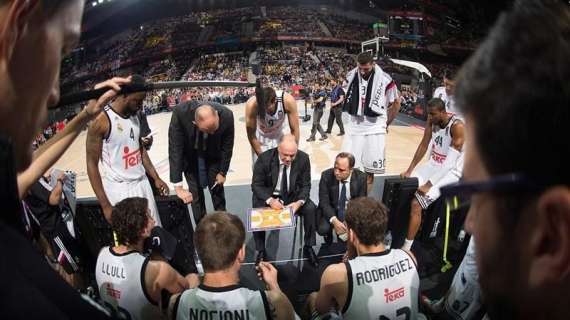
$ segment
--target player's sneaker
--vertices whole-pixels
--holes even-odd
[[[427,296],[423,295],[421,297],[421,302],[424,307],[432,313],[436,314],[442,312],[444,307],[444,298],[442,298],[434,300],[429,299]]]

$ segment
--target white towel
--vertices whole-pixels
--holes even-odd
[[[388,106],[385,92],[388,85],[392,82],[392,78],[386,73],[377,65],[375,63],[374,68],[375,69],[374,76],[372,86],[371,98],[369,108],[374,112],[379,115],[385,114],[385,111]],[[356,75],[361,76],[358,72],[358,67],[357,67],[348,72],[347,76],[348,88],[350,88],[352,81],[354,81]]]

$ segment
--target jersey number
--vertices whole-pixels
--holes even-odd
[[[435,139],[435,144],[440,145],[438,146],[442,147],[443,141],[443,137],[439,136],[438,135]]]
[[[455,300],[452,305],[452,308],[456,311],[461,314],[468,308],[470,304],[469,303],[465,301]]]
[[[404,316],[403,320],[407,320],[411,319],[411,309],[408,307],[403,307],[397,310],[396,311],[396,317],[400,317],[401,315],[405,315]],[[389,320],[392,319],[388,317],[383,315],[379,315],[379,320]]]

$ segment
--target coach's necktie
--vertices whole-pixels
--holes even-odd
[[[347,197],[346,192],[346,181],[342,181],[342,185],[339,198],[338,205],[338,214],[337,218],[341,221],[344,221]]]
[[[287,171],[287,165],[286,167],[283,163],[282,167],[283,166],[281,181],[281,185],[280,190],[282,201],[286,204],[288,204],[288,190]]]

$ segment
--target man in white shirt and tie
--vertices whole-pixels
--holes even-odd
[[[344,221],[346,205],[350,199],[355,198],[362,197],[367,195],[367,174],[354,167],[355,163],[355,158],[351,153],[341,152],[335,158],[334,168],[327,169],[322,173],[319,185],[319,204],[317,213],[318,221],[318,233],[325,238],[325,243],[329,244],[333,241],[332,232],[333,228],[338,238],[342,238],[346,236],[346,227]]]

